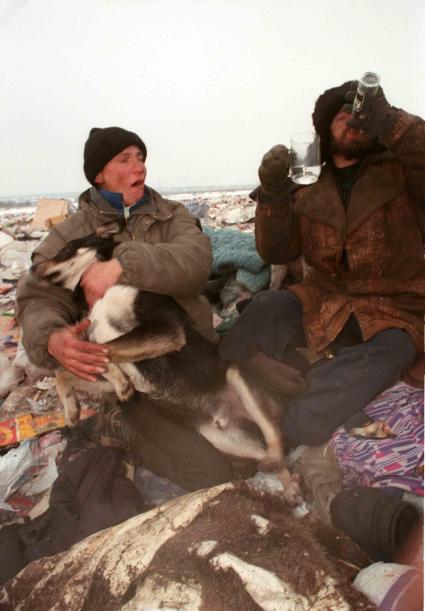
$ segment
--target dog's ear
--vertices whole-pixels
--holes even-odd
[[[107,238],[113,235],[119,234],[122,230],[122,225],[118,222],[111,223],[99,226],[95,231],[96,236],[103,238]]]

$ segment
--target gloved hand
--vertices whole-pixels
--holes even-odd
[[[284,145],[275,145],[263,156],[261,164],[258,171],[262,192],[267,196],[271,196],[278,195],[285,191],[287,186],[290,182],[288,178],[289,156],[289,151]]]
[[[370,95],[366,95],[359,117],[350,119],[347,124],[351,127],[366,131],[373,139],[383,134],[395,119],[396,109],[390,106],[384,94],[383,90],[380,86],[375,96]],[[345,94],[345,99],[352,105],[356,94],[356,90],[350,90]]]

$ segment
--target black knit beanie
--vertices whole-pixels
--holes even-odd
[[[342,108],[346,104],[345,95],[349,90],[355,90],[357,87],[357,81],[347,81],[341,85],[327,90],[317,98],[312,116],[314,127],[321,140],[321,151],[322,161],[327,161],[330,157],[330,126],[334,117]]]
[[[147,154],[146,145],[138,135],[119,127],[109,127],[105,128],[92,128],[90,132],[84,148],[84,172],[87,179],[92,185],[95,185],[95,179],[97,175],[109,161],[123,150],[129,146],[134,145],[139,146],[145,161]]]

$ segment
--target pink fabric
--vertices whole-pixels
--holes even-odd
[[[424,394],[422,389],[413,388],[401,382],[377,397],[365,410],[372,420],[385,420],[397,437],[393,438],[381,439],[360,439],[350,436],[342,427],[336,430],[330,442],[343,472],[343,484],[348,487],[353,486],[396,487],[423,496],[423,472],[424,450],[423,446],[424,428],[423,418],[424,412]]]

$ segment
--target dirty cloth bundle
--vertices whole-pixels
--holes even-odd
[[[222,276],[236,271],[236,280],[254,294],[255,293],[269,286],[270,280],[270,268],[258,254],[255,245],[255,239],[253,234],[231,229],[213,229],[203,225],[203,232],[210,238],[211,242],[213,257],[212,270],[211,276]]]
[[[274,495],[260,494],[243,485],[224,484],[219,486],[182,496],[146,513],[134,517],[122,524],[92,535],[66,552],[32,562],[0,591],[0,606],[6,611],[18,608],[22,611],[68,605],[72,602],[72,609],[109,609],[174,608],[243,609],[247,611],[262,609],[344,609],[371,610],[377,608],[350,583],[360,570],[371,563],[366,555],[339,531],[293,517],[288,506]]]
[[[334,434],[330,443],[335,453],[343,473],[343,482],[345,487],[360,486],[366,487],[371,486],[383,488],[390,487],[398,488],[420,496],[424,495],[423,472],[424,451],[423,447],[424,425],[423,419],[424,407],[423,389],[413,388],[402,381],[377,397],[365,410],[372,420],[386,421],[396,437],[380,439],[365,439],[352,437],[341,427]]]
[[[40,516],[25,524],[13,524],[3,527],[0,531],[0,584],[13,577],[31,561],[42,557],[49,556],[70,548],[76,542],[93,533],[121,522],[145,510],[145,503],[133,482],[126,475],[126,469],[123,461],[124,453],[119,448],[103,447],[92,442],[77,427],[71,431],[71,438],[66,449],[59,468],[59,476],[53,485],[50,497],[49,508]]]

